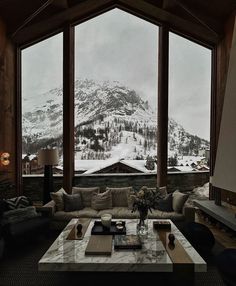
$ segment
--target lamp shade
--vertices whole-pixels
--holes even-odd
[[[39,150],[38,155],[38,164],[41,165],[57,165],[59,161],[59,156],[57,147],[52,149],[43,149]]]

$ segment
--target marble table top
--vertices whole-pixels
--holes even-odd
[[[72,219],[62,232],[43,256],[38,263],[38,271],[100,271],[123,272],[173,272],[173,264],[156,232],[153,232],[153,220],[149,219],[148,222],[148,236],[143,241],[142,249],[134,250],[122,250],[116,251],[113,247],[111,256],[85,256],[85,249],[89,240],[92,226],[93,226],[95,219],[92,219],[82,240],[68,240],[66,239],[73,226],[77,221],[79,219]],[[173,223],[169,220],[166,220],[171,222],[171,231],[183,246],[185,250],[192,260],[194,264],[194,272],[204,272],[208,269],[206,263],[202,258],[186,239]],[[136,234],[137,219],[126,219],[126,230],[127,234]]]

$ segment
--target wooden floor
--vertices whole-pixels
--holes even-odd
[[[209,220],[200,213],[196,212],[195,217],[195,221],[206,225],[212,232],[216,240],[224,246],[224,247],[229,248],[236,248],[236,232],[230,231],[226,226],[225,228],[222,224],[213,222]]]

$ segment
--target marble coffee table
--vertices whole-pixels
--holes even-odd
[[[116,251],[113,247],[111,256],[85,256],[85,250],[91,234],[91,229],[95,220],[92,219],[82,240],[67,240],[68,235],[78,219],[72,219],[55,241],[43,256],[38,263],[38,271],[61,271],[104,272],[173,272],[174,265],[156,231],[153,231],[153,220],[149,219],[148,222],[148,236],[143,241],[143,245],[142,249],[136,250],[122,250]],[[171,222],[171,231],[181,244],[192,261],[192,266],[193,272],[204,272],[208,269],[206,263],[202,258],[186,239],[173,223],[169,220],[166,220]],[[127,234],[136,234],[136,230],[137,220],[133,219],[126,219],[126,226]]]

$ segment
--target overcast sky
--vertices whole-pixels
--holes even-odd
[[[93,79],[97,81],[112,80],[117,80],[138,92],[142,98],[149,101],[153,108],[157,106],[157,83],[158,73],[157,66],[158,44],[158,27],[145,21],[119,10],[115,9],[80,25],[76,27],[75,33],[76,37],[75,56],[75,73],[76,77]],[[210,102],[210,90],[211,54],[209,50],[176,35],[170,33],[170,55],[169,116],[177,120],[186,130],[203,138],[209,139],[209,130],[210,118],[209,114]],[[53,88],[62,86],[62,33],[52,38],[25,49],[22,54],[22,86],[23,98],[36,97]]]

